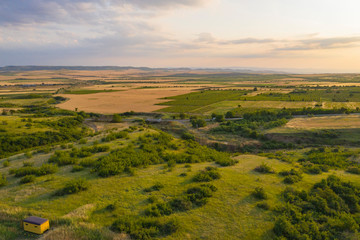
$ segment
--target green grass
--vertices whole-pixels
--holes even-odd
[[[249,91],[241,90],[224,90],[220,91],[208,90],[203,91],[190,93],[188,94],[171,97],[167,97],[166,99],[174,100],[169,102],[160,103],[157,105],[165,105],[171,107],[164,108],[157,111],[159,112],[195,112],[196,110],[209,105],[215,103],[226,100],[234,100],[238,99]]]

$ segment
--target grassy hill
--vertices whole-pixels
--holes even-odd
[[[277,174],[262,174],[253,170],[258,166],[265,162],[277,172],[300,167],[295,163],[287,163],[279,160],[253,155],[238,155],[233,158],[239,161],[235,165],[223,167],[211,161],[207,162],[170,164],[166,162],[135,168],[129,172],[125,172],[104,178],[98,176],[95,168],[89,166],[74,173],[74,165],[81,166],[81,163],[95,161],[110,152],[97,153],[79,160],[74,164],[59,166],[59,170],[55,173],[36,177],[34,182],[20,184],[21,179],[9,174],[9,169],[18,169],[31,162],[34,168],[46,164],[55,151],[70,151],[71,147],[80,149],[85,146],[90,147],[97,144],[110,146],[109,151],[122,147],[135,144],[139,137],[149,134],[158,134],[157,130],[145,127],[137,127],[130,131],[127,137],[110,141],[104,143],[100,140],[111,133],[107,133],[94,136],[73,144],[70,148],[61,149],[59,145],[47,153],[34,153],[30,159],[22,153],[0,161],[2,165],[7,160],[11,165],[0,168],[0,173],[7,177],[8,184],[0,188],[0,200],[1,204],[0,219],[0,235],[5,239],[36,239],[40,237],[22,231],[20,224],[22,218],[29,215],[36,215],[50,219],[52,228],[41,239],[130,239],[127,234],[110,230],[113,223],[119,219],[134,218],[145,218],[146,210],[158,203],[165,203],[184,195],[189,188],[200,186],[202,183],[194,181],[194,177],[208,166],[217,167],[221,177],[208,183],[216,187],[217,191],[212,194],[204,205],[192,207],[185,211],[175,211],[170,214],[157,217],[146,217],[163,221],[176,221],[177,230],[169,234],[159,234],[161,239],[274,239],[276,234],[272,231],[277,214],[273,210],[284,203],[281,193],[289,186],[283,182],[284,178]],[[333,173],[340,175],[342,179],[360,183],[360,176],[346,173],[341,170],[332,171],[318,175],[305,174],[302,181],[293,185],[294,189],[309,190],[314,183],[326,178]],[[89,185],[88,189],[77,193],[61,196],[55,196],[56,192],[64,188],[65,183],[76,179],[84,179]],[[165,150],[179,153],[189,150],[185,141],[174,139],[170,140],[179,147],[175,150]],[[263,187],[268,197],[266,200],[258,200],[252,193],[256,187]],[[256,205],[266,202],[271,209],[265,210],[260,208]],[[157,190],[154,186],[160,186]]]

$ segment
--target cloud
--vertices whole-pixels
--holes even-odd
[[[328,49],[347,48],[356,47],[360,45],[360,37],[358,36],[355,36],[351,37],[343,37],[321,38],[315,38],[303,39],[298,41],[294,41],[291,46],[281,47],[276,49],[276,50],[287,51],[298,51],[322,49]]]
[[[71,24],[103,22],[104,19],[114,19],[122,16],[139,14],[139,11],[152,11],[155,14],[159,14],[159,9],[167,10],[168,9],[182,7],[196,7],[201,6],[207,2],[204,0],[121,0],[2,0],[0,7],[0,23],[4,26],[11,26],[52,23],[63,24]],[[149,14],[145,12],[141,14]]]

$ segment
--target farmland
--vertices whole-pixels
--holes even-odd
[[[298,75],[294,74],[257,74],[203,70],[177,69],[168,70],[124,68],[103,70],[55,69],[25,71],[0,71],[0,239],[12,240],[19,239],[82,239],[86,240],[145,239],[359,239],[360,171],[360,91],[357,74]],[[51,229],[42,236],[24,232],[19,223],[30,214],[50,219]]]

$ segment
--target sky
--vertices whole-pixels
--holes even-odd
[[[284,70],[295,72],[360,72],[360,1],[355,0],[199,0],[1,0],[0,9],[0,66],[13,65],[60,65],[121,66],[173,67],[210,68],[254,68]]]

